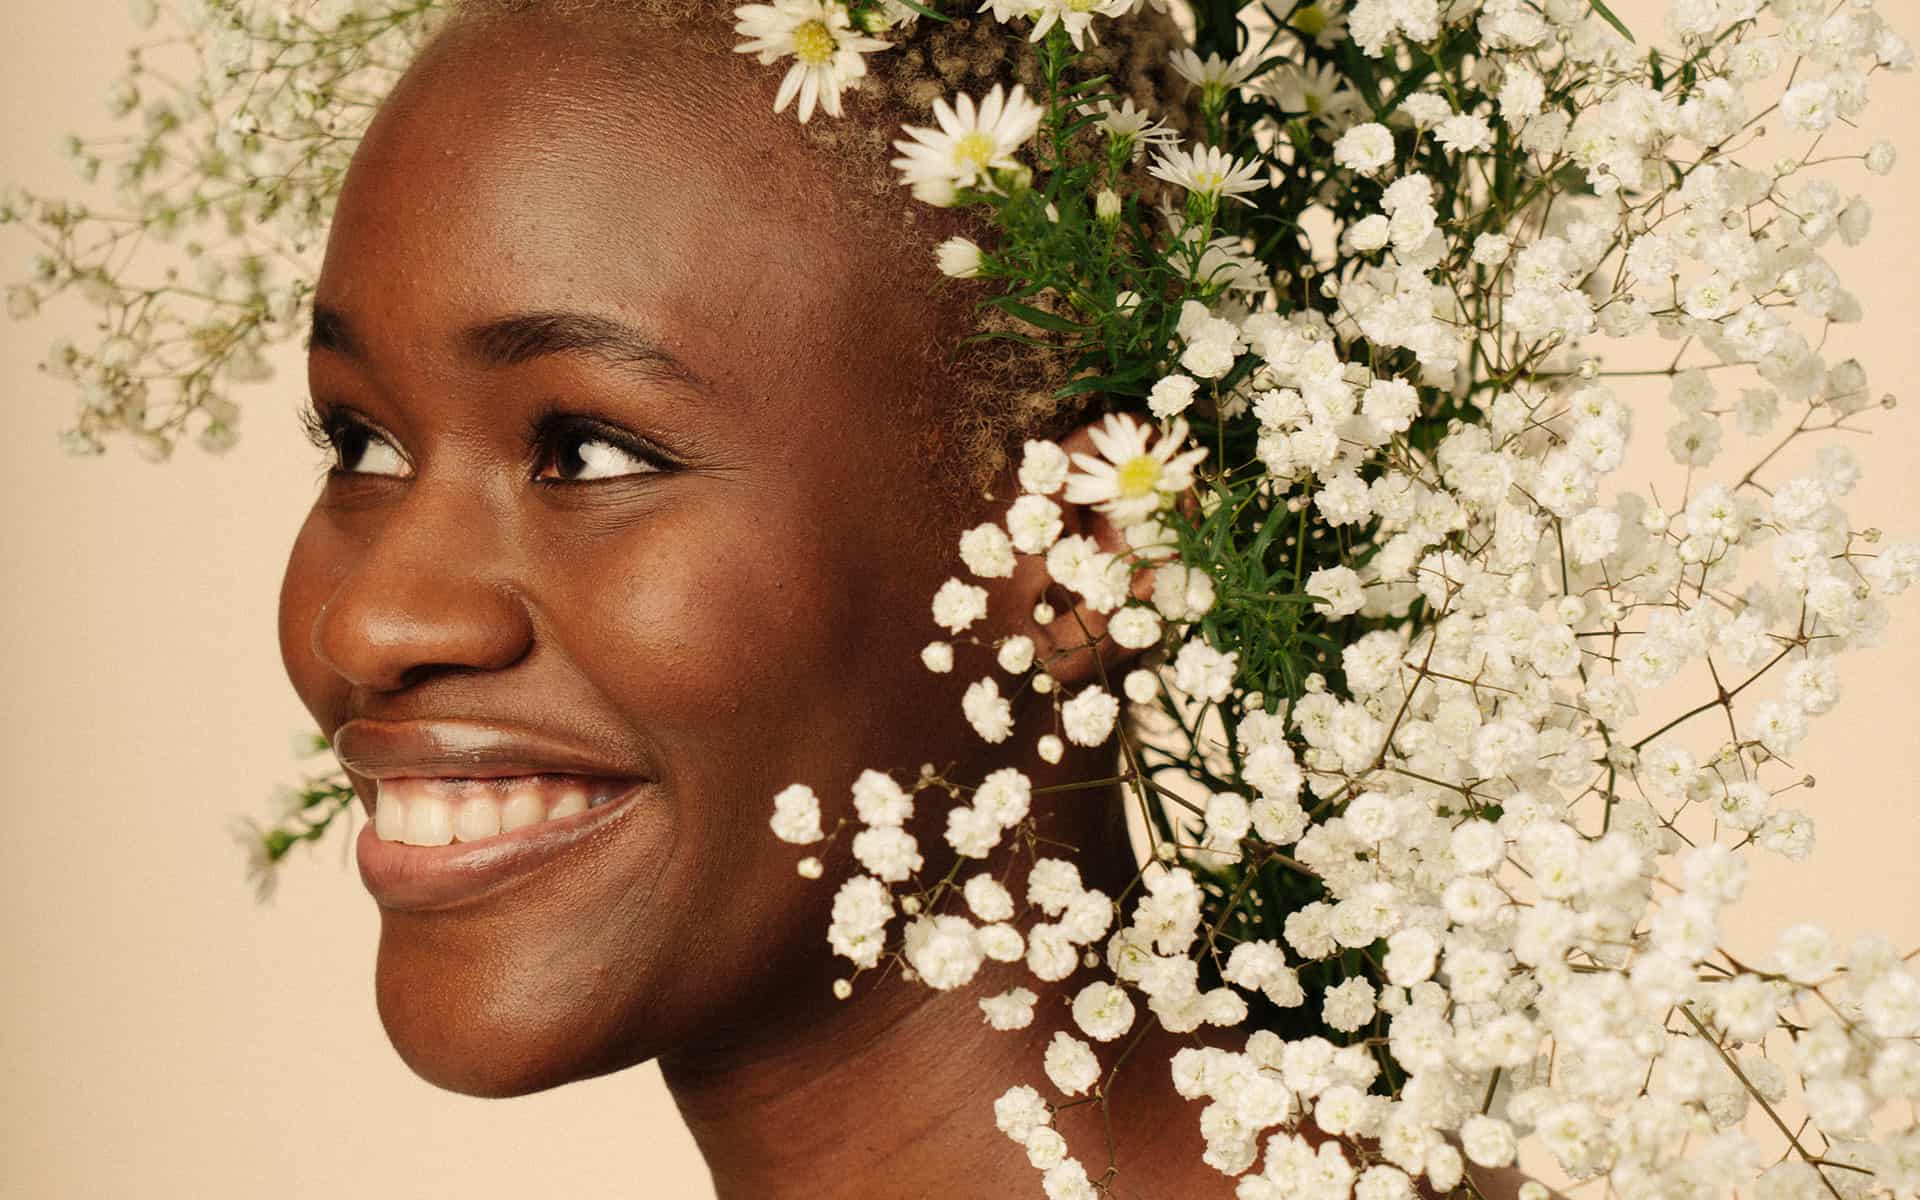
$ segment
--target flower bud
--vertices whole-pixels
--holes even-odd
[[[1110,228],[1118,222],[1122,208],[1121,199],[1112,189],[1103,187],[1095,197],[1095,216],[1101,224]]]
[[[955,278],[974,278],[980,273],[982,254],[980,246],[966,237],[954,236],[945,240],[937,247],[936,256],[939,268],[945,275]]]

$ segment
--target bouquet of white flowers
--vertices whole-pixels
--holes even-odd
[[[1598,0],[1194,0],[1172,67],[1193,86],[1185,140],[1082,68],[1085,55],[1139,0],[990,0],[981,8],[1034,63],[1029,86],[955,94],[897,140],[899,181],[921,201],[990,215],[993,238],[943,243],[941,269],[989,288],[988,303],[1068,366],[1061,394],[1104,409],[1085,449],[1027,441],[1007,517],[966,533],[955,574],[933,598],[927,670],[975,674],[960,714],[987,743],[1012,737],[1014,697],[1045,696],[1055,718],[1036,755],[1107,745],[1137,809],[1145,854],[1122,895],[1095,890],[1039,834],[1030,779],[1011,767],[977,780],[877,763],[853,787],[854,818],[823,829],[819,797],[799,782],[773,797],[773,833],[810,850],[797,869],[821,877],[820,845],[845,836],[861,872],[838,882],[829,942],[850,965],[838,995],[890,970],[943,990],[968,985],[985,961],[1021,962],[1042,981],[1084,973],[1069,1032],[995,1106],[1055,1199],[1090,1196],[1114,1178],[1070,1157],[1049,1122],[1062,1104],[1099,1103],[1144,1032],[1242,1027],[1244,1050],[1184,1049],[1162,1066],[1194,1104],[1210,1163],[1248,1200],[1472,1192],[1467,1165],[1509,1165],[1530,1141],[1617,1196],[1855,1197],[1920,1191],[1920,979],[1892,945],[1793,926],[1761,963],[1736,960],[1716,936],[1755,851],[1805,858],[1814,826],[1792,803],[1795,749],[1837,699],[1835,655],[1874,643],[1920,556],[1844,511],[1860,471],[1844,446],[1824,441],[1799,475],[1778,468],[1788,447],[1863,426],[1878,408],[1860,363],[1826,359],[1823,331],[1862,314],[1821,250],[1866,236],[1871,214],[1826,174],[1893,169],[1893,148],[1853,136],[1874,72],[1910,69],[1913,54],[1868,0],[1673,0],[1656,50]],[[187,25],[208,77],[160,98],[136,56],[119,104],[144,132],[109,149],[75,143],[86,170],[115,169],[134,211],[112,217],[32,196],[0,209],[40,233],[48,253],[9,303],[22,316],[55,291],[81,290],[107,314],[98,346],[56,348],[50,367],[83,385],[76,450],[122,430],[159,455],[199,412],[210,449],[230,443],[236,411],[221,386],[250,376],[309,291],[303,264],[363,114],[433,20],[432,4],[209,3]],[[735,9],[740,50],[787,70],[776,103],[803,121],[831,118],[895,41],[963,14],[913,0],[778,0]],[[1055,657],[1121,648],[1142,666],[1069,689],[1030,639],[971,637],[997,578],[1038,557],[1063,601],[1101,617]],[[1686,476],[1663,504],[1617,479],[1633,431],[1627,389],[1663,388],[1676,412],[1655,435]],[[290,824],[254,835],[264,868],[321,831],[352,794],[322,780],[297,795]],[[162,282],[126,281],[114,256],[144,236],[198,238]],[[929,878],[909,820],[924,800],[946,803],[949,870]],[[1018,986],[979,1001],[995,1029],[1029,1025],[1035,995]],[[1119,549],[1064,531],[1063,505],[1096,509],[1125,534]],[[1023,895],[996,878],[995,857],[1025,863]],[[1754,1139],[1753,1105],[1779,1144]]]

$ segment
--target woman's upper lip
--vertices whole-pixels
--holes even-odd
[[[494,778],[522,775],[557,774],[602,776],[638,780],[652,776],[644,763],[624,761],[558,733],[485,721],[445,719],[385,720],[360,717],[344,721],[333,734],[332,748],[344,767],[357,775],[375,779],[409,777]]]

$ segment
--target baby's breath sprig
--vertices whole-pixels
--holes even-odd
[[[335,823],[352,808],[357,794],[337,764],[333,771],[305,776],[299,785],[277,788],[273,801],[274,815],[272,823],[264,826],[252,819],[239,819],[234,826],[234,836],[247,853],[248,874],[255,887],[256,899],[265,902],[274,894],[283,860],[299,843],[318,843]],[[296,735],[293,745],[296,757],[311,758],[332,752],[329,742],[316,731]]]
[[[69,137],[69,154],[81,178],[112,197],[64,198],[16,188],[0,198],[0,224],[17,226],[39,245],[28,276],[7,288],[7,311],[20,319],[69,297],[97,312],[92,339],[54,344],[41,367],[80,392],[78,417],[60,436],[69,452],[103,454],[110,436],[126,437],[145,458],[161,461],[190,433],[206,452],[223,453],[238,440],[234,387],[270,378],[269,350],[299,335],[315,262],[347,162],[370,115],[444,8],[433,0],[386,0],[378,5],[309,0],[262,4],[225,0],[188,0],[180,5],[136,7],[155,36],[132,49],[109,100],[120,130],[98,138]]]

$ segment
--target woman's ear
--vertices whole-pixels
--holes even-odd
[[[1035,661],[1060,683],[1074,689],[1114,677],[1137,661],[1143,651],[1124,648],[1105,636],[1112,611],[1097,611],[1084,597],[1051,578],[1045,555],[1019,555],[1007,587],[1013,606],[1009,632],[1027,635],[1035,642]],[[1077,536],[1091,540],[1101,552],[1127,557],[1132,551],[1124,530],[1106,513],[1092,506],[1067,503],[1062,492],[1049,497],[1062,509],[1062,537]],[[1069,455],[1096,452],[1086,423],[1058,442]],[[1149,600],[1152,592],[1152,566],[1142,566],[1131,572],[1128,588],[1133,599]],[[1018,485],[1010,468],[1005,483],[1010,494],[1018,495]]]

